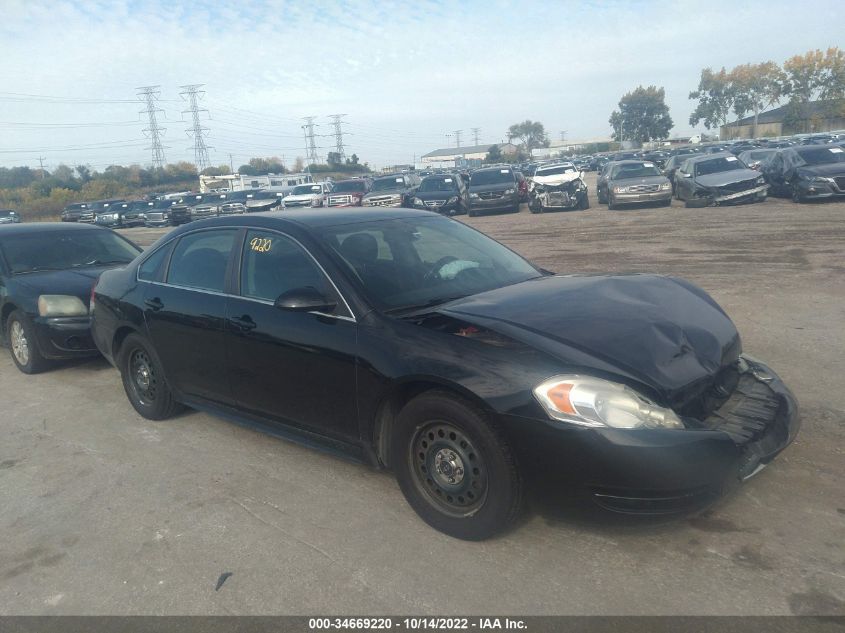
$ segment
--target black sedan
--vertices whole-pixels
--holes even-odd
[[[772,189],[773,194],[791,196],[795,202],[802,202],[807,200],[840,197],[845,196],[845,149],[838,145],[804,145],[780,150],[761,165],[761,169]]]
[[[742,353],[740,337],[730,319],[707,293],[684,280],[654,275],[554,276],[464,224],[425,210],[304,210],[295,216],[260,214],[206,220],[170,232],[128,267],[104,273],[96,287],[92,329],[97,347],[119,368],[126,393],[136,412],[149,419],[165,419],[187,405],[393,470],[410,505],[432,526],[458,538],[481,539],[505,528],[518,515],[524,491],[541,487],[568,499],[576,492],[605,508],[626,513],[670,513],[706,504],[728,487],[757,473],[794,439],[799,427],[796,400],[772,369]]]
[[[456,175],[450,174],[429,175],[423,179],[412,201],[414,207],[434,211],[446,215],[466,214],[469,208],[469,194],[463,179]]]
[[[0,227],[0,312],[5,343],[9,346],[12,360],[23,373],[37,373],[49,367],[50,360],[89,356],[99,354],[90,336],[89,300],[96,280],[103,271],[132,261],[141,251],[134,244],[108,229],[75,224],[71,225],[39,223]]]

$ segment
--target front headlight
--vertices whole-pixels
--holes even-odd
[[[625,193],[628,191],[628,187],[624,187],[616,186],[618,187],[613,187],[613,192],[616,193]]]
[[[423,200],[417,197],[414,197],[413,200],[413,204],[416,206],[424,206],[424,204]]]
[[[812,182],[823,183],[829,183],[833,182],[833,179],[819,176],[812,178]]]
[[[663,191],[672,189],[671,188],[671,184],[667,182],[660,185],[660,190],[664,190]]]
[[[40,295],[38,301],[38,309],[40,317],[79,316],[84,316],[88,315],[88,310],[82,301],[78,297],[65,295]]]
[[[458,201],[458,197],[456,196],[452,196],[454,197],[449,198],[447,202],[447,204],[453,204],[457,202]]]
[[[505,189],[504,195],[511,195],[515,193],[515,189],[507,189],[506,191]]]
[[[757,185],[762,185],[766,183],[765,179],[763,176],[759,176],[755,181]]]
[[[471,199],[478,199],[479,197],[480,196],[476,193],[471,193],[470,196]]]
[[[672,410],[657,405],[625,385],[587,376],[568,375],[554,377],[544,382],[534,389],[534,394],[550,418],[582,426],[620,428],[624,429],[649,428],[682,429],[684,425]]]

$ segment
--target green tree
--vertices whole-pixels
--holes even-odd
[[[529,154],[532,149],[542,147],[548,147],[549,143],[547,139],[544,127],[542,123],[528,120],[510,126],[508,130],[508,141],[517,140],[523,149]]]
[[[503,157],[501,150],[498,145],[492,145],[489,149],[485,159],[486,162],[491,163],[497,163],[502,161]]]
[[[348,160],[347,158],[346,163],[349,165],[358,165],[359,163],[359,157],[354,152]]]
[[[777,103],[783,95],[786,76],[782,69],[773,62],[769,61],[757,64],[746,64],[735,67],[730,73],[734,96],[734,111],[737,117],[741,118],[748,112],[753,113],[752,137],[756,137],[759,114],[763,110],[771,107]]]
[[[690,125],[697,126],[702,120],[707,130],[726,125],[735,101],[735,91],[731,75],[723,67],[718,73],[709,68],[701,70],[700,82],[697,90],[690,93],[689,98],[700,102],[690,116],[689,121]]]
[[[619,102],[619,109],[611,114],[609,121],[614,133],[614,140],[628,140],[641,143],[656,139],[665,139],[674,125],[665,102],[665,91],[663,87],[650,86],[646,88],[639,86],[634,90],[624,95]]]
[[[800,103],[805,103],[814,99],[822,88],[825,74],[824,69],[824,54],[818,48],[801,55],[796,55],[785,61],[783,67],[786,76],[785,91],[791,95],[792,99]]]
[[[328,152],[327,157],[327,164],[331,166],[338,166],[343,164],[343,162],[341,154],[337,152]]]

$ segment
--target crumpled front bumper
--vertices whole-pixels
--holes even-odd
[[[696,428],[691,425],[684,430],[588,428],[504,416],[501,422],[516,451],[518,461],[533,489],[551,498],[578,496],[611,511],[633,514],[669,514],[700,509],[759,472],[794,440],[800,428],[798,405],[794,396],[776,374],[763,364],[753,360],[749,373],[729,399]]]
[[[733,203],[737,203],[750,200],[761,195],[766,195],[769,185],[765,184],[751,189],[738,192],[728,192],[722,189],[713,191],[713,202],[717,204]]]

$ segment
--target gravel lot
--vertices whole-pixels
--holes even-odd
[[[582,212],[488,216],[467,221],[549,269],[569,273],[648,271],[684,276],[707,289],[735,320],[748,352],[769,362],[793,389],[802,404],[804,427],[796,442],[773,465],[705,515],[658,523],[615,519],[596,522],[548,511],[531,514],[512,532],[483,544],[457,541],[428,528],[409,508],[391,476],[248,430],[201,413],[189,413],[167,423],[152,423],[137,416],[125,398],[117,372],[102,360],[71,364],[31,378],[17,372],[5,351],[0,357],[3,441],[0,450],[0,614],[685,614],[845,614],[845,295],[845,203],[798,205],[781,199],[748,206],[687,210],[675,202],[671,208],[614,211],[596,204],[591,177],[591,210]],[[125,233],[142,244],[150,244],[163,230],[132,229]],[[217,592],[214,585],[224,571],[233,574]]]

